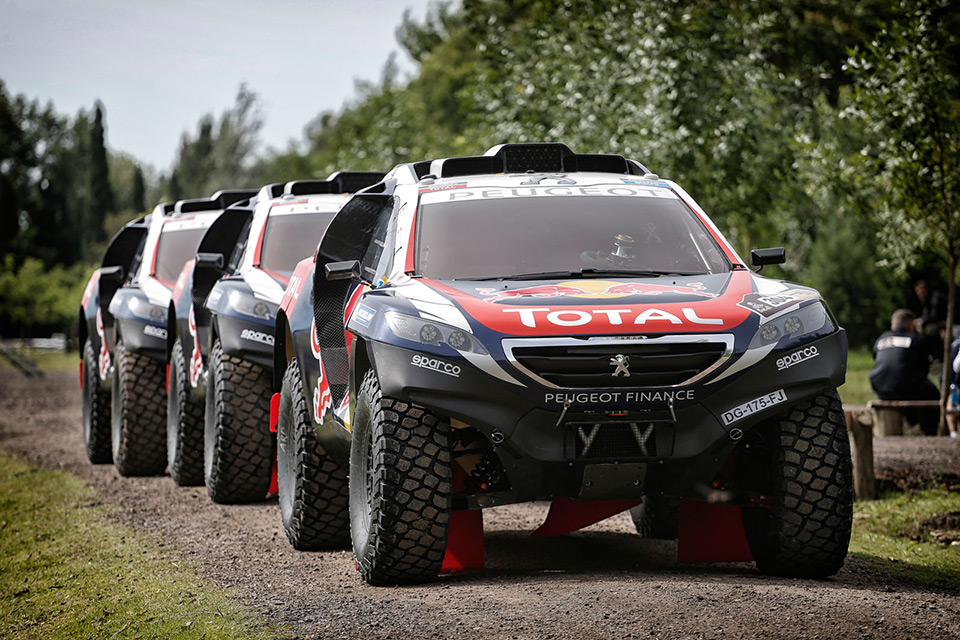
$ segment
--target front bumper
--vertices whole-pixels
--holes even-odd
[[[843,329],[830,335],[793,349],[772,353],[738,375],[710,384],[723,370],[692,385],[670,389],[547,389],[521,374],[526,386],[507,385],[461,359],[439,357],[377,342],[371,344],[371,355],[385,395],[419,404],[454,420],[454,427],[468,425],[477,429],[491,442],[509,481],[510,490],[469,496],[468,505],[474,508],[506,503],[569,497],[585,500],[632,498],[651,493],[701,497],[739,441],[756,425],[788,410],[791,406],[841,385],[845,378],[847,343]]]

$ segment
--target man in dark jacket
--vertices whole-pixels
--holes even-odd
[[[936,387],[927,377],[930,365],[930,353],[921,336],[916,333],[917,317],[908,309],[899,309],[892,315],[891,330],[881,335],[876,342],[873,352],[875,364],[870,374],[871,387],[881,400],[939,400],[939,393]],[[939,421],[939,410],[935,408],[906,408],[901,412],[912,425],[918,423],[926,435],[936,435]]]

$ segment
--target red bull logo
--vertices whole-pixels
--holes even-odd
[[[107,345],[101,310],[98,307],[96,318],[96,329],[101,343],[101,347],[98,356],[98,373],[101,380],[106,380],[111,364],[111,359]]]
[[[332,407],[332,394],[330,390],[328,381],[326,380],[325,373],[321,357],[321,352],[317,334],[316,324],[315,319],[311,325],[311,329],[310,336],[312,353],[317,360],[319,367],[319,377],[313,395],[313,402],[314,418],[317,423],[322,423],[323,414]]]
[[[188,316],[188,329],[193,341],[192,351],[189,368],[189,379],[192,387],[197,387],[199,379],[202,373],[203,366],[193,304],[191,304]]]
[[[501,291],[491,288],[477,288],[479,295],[484,297],[484,302],[496,302],[504,300],[527,298],[545,298],[568,297],[592,299],[610,299],[631,296],[653,296],[665,294],[695,295],[714,299],[717,294],[708,292],[702,282],[695,282],[682,285],[674,284],[664,285],[642,282],[619,282],[596,280],[585,281],[561,282],[556,284],[537,286]]]

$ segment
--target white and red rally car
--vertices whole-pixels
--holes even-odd
[[[482,508],[524,501],[549,500],[554,504],[538,535],[565,534],[631,507],[641,534],[679,537],[681,560],[755,560],[762,571],[782,575],[823,577],[837,572],[846,555],[852,519],[852,476],[847,430],[836,389],[845,380],[846,338],[816,290],[754,274],[695,201],[681,187],[620,156],[576,154],[560,143],[497,146],[484,155],[397,166],[382,182],[354,196],[331,222],[314,257],[299,263],[281,304],[276,326],[275,375],[279,494],[287,536],[298,549],[334,544],[350,531],[359,571],[372,584],[420,581],[445,567],[482,565]],[[754,266],[783,262],[782,248],[752,251]]]

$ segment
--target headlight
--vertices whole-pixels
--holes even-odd
[[[276,318],[277,313],[275,305],[257,299],[251,295],[235,290],[229,291],[227,306],[245,315],[268,321]]]
[[[817,301],[788,314],[763,322],[750,344],[748,349],[774,344],[781,349],[789,348],[800,342],[806,342],[829,334],[836,330],[835,326],[821,301]]]
[[[161,324],[166,324],[167,320],[167,309],[153,304],[142,298],[133,297],[130,302],[129,307],[130,311],[136,316],[142,319]]]
[[[463,330],[438,322],[408,315],[393,311],[388,311],[384,315],[388,327],[395,336],[418,343],[438,346],[442,343],[446,344],[458,351],[484,354],[488,353],[484,346],[471,334]]]

